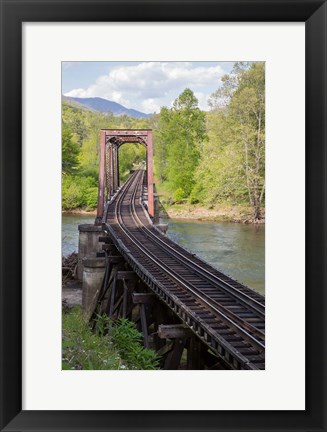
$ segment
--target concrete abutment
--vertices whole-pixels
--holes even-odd
[[[98,225],[88,224],[82,224],[78,226],[79,234],[78,259],[78,265],[77,270],[78,280],[83,281],[83,258],[95,256],[97,252],[102,251],[102,246],[99,242],[99,238],[103,233],[102,226]]]

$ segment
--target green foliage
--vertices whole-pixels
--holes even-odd
[[[154,370],[159,368],[159,361],[155,352],[142,346],[142,334],[136,330],[135,324],[125,319],[118,320],[114,326],[106,315],[98,315],[96,320],[94,332],[91,327],[83,318],[80,306],[76,307],[67,313],[63,313],[62,324],[62,369],[67,370],[75,369],[88,370],[111,369],[133,369]]]
[[[62,173],[65,174],[76,172],[79,164],[78,158],[80,150],[78,145],[73,140],[73,135],[70,129],[67,124],[63,123],[62,126]]]
[[[96,186],[92,186],[94,187],[88,187],[85,191],[85,205],[87,209],[92,209],[96,208],[97,204],[98,194],[98,187]]]
[[[97,202],[97,191],[99,162],[100,142],[100,132],[101,128],[145,128],[149,127],[149,123],[148,119],[133,119],[126,116],[114,117],[111,113],[107,114],[103,114],[83,109],[63,99],[62,110],[62,119],[63,123],[62,138],[62,170],[63,174],[62,187],[62,206],[63,210],[67,210],[79,208],[92,209],[96,208]],[[135,163],[136,164],[145,159],[145,151],[144,147],[134,144],[124,144],[119,151],[120,179],[124,181]]]
[[[178,188],[174,193],[174,200],[175,202],[179,202],[184,201],[182,200],[186,198],[186,194],[183,188]]]
[[[207,115],[207,127],[209,139],[204,146],[203,156],[195,175],[195,185],[191,194],[207,204],[212,205],[216,203],[229,202],[232,204],[242,202],[247,199],[245,184],[242,167],[242,150],[237,140],[235,140],[231,131],[237,129],[237,124],[231,122],[229,118],[222,112],[218,112]]]
[[[146,160],[146,151],[145,147],[140,144],[130,143],[132,144],[125,144],[120,147],[119,152],[119,171],[120,181],[125,181],[127,177],[128,177],[133,166],[138,164],[141,162]]]
[[[76,307],[68,313],[64,313],[62,317],[62,370],[109,370],[128,369],[127,364],[121,358],[118,351],[114,346],[109,335],[107,334],[100,335],[92,331],[90,327],[83,319],[80,307]]]
[[[96,207],[97,203],[97,196],[98,192],[97,183],[94,177],[81,175],[79,176],[74,176],[68,175],[63,177],[62,184],[62,208],[65,210],[70,210],[78,208],[83,208],[92,209]]]
[[[156,166],[157,172],[161,181],[166,180],[172,193],[181,199],[189,196],[192,190],[194,183],[194,174],[200,160],[203,143],[206,139],[205,126],[205,115],[198,107],[198,102],[191,89],[185,89],[179,97],[174,101],[173,108],[169,109],[165,107],[161,108],[158,130],[155,135],[155,144]]]
[[[204,201],[205,199],[204,191],[203,187],[201,183],[201,179],[198,179],[200,180],[196,183],[195,184],[191,192],[189,199],[191,204],[196,204]]]
[[[161,183],[167,180],[167,168],[168,164],[167,155],[167,147],[170,140],[170,132],[168,128],[169,121],[170,117],[170,111],[167,107],[162,107],[160,113],[157,117],[156,127],[154,131],[154,138],[155,152],[154,157],[156,174]]]
[[[147,349],[142,346],[142,335],[136,328],[134,323],[126,319],[119,319],[116,324],[112,329],[112,338],[113,342],[118,349],[121,356],[131,366],[136,369],[154,370],[159,368],[159,360],[156,354],[153,350]]]
[[[253,221],[259,220],[261,216],[260,210],[264,200],[265,184],[264,180],[265,172],[265,68],[264,63],[255,63],[249,64],[237,63],[231,74],[223,77],[223,86],[211,96],[210,103],[212,110],[207,116],[207,129],[209,140],[204,143],[201,161],[195,175],[195,185],[193,191],[202,190],[198,199],[210,205],[221,202],[229,202],[233,204],[240,204],[248,202],[253,207]]]

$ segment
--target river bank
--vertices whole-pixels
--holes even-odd
[[[222,222],[229,222],[251,224],[265,224],[265,209],[262,209],[262,219],[254,222],[252,216],[252,208],[245,206],[216,206],[213,208],[209,208],[199,205],[193,205],[184,203],[182,204],[178,204],[161,206],[160,211],[160,217],[175,219],[179,219],[203,221]]]
[[[88,210],[81,208],[76,208],[78,209],[74,209],[62,210],[62,214],[65,215],[73,214],[75,215],[92,216],[96,216],[97,212],[97,210],[96,209],[92,210]]]
[[[244,206],[235,206],[231,207],[225,206],[217,206],[211,209],[199,205],[181,204],[175,204],[170,206],[160,207],[159,215],[161,218],[203,221],[240,223],[253,224],[251,208]],[[62,211],[62,215],[70,215],[68,214],[87,216],[91,217],[96,215],[96,209],[92,210],[87,210],[80,208],[76,209]],[[265,209],[262,209],[262,219],[255,222],[257,224],[265,224]]]

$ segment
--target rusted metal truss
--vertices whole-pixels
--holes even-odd
[[[120,146],[126,143],[138,143],[142,145],[146,148],[147,157],[146,158],[147,180],[148,206],[148,212],[151,217],[154,217],[154,190],[153,167],[153,154],[152,129],[101,129],[100,150],[99,173],[98,198],[97,217],[96,219],[97,223],[101,223],[104,213],[105,203],[111,199],[119,188],[119,150]]]

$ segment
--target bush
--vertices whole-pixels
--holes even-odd
[[[80,169],[78,175],[82,177],[90,177],[92,178],[94,183],[97,184],[98,180],[98,167],[94,168],[86,168]]]
[[[83,206],[83,193],[78,183],[76,182],[75,177],[71,176],[64,176],[62,186],[62,208],[66,210],[74,209]]]
[[[62,326],[62,370],[107,370],[128,369],[127,365],[121,358],[117,349],[113,345],[110,339],[109,335],[100,335],[93,332],[90,327],[83,319],[80,307],[76,307],[68,313],[63,313]]]
[[[78,175],[72,176],[68,175],[63,177],[62,190],[62,208],[65,210],[69,210],[79,208],[94,209],[97,205],[97,196],[98,192],[97,183],[93,176],[88,176]]]
[[[67,370],[97,370],[104,369],[108,370],[123,369],[133,369],[154,370],[159,368],[159,360],[155,352],[142,346],[142,334],[136,330],[135,324],[125,319],[117,320],[116,325],[112,325],[112,323],[106,315],[98,316],[95,323],[95,331],[92,331],[91,325],[84,321],[80,307],[75,307],[67,313],[63,313],[62,332],[62,369]]]
[[[186,199],[185,192],[182,188],[181,188],[179,188],[175,191],[174,196],[174,201],[177,202],[181,202],[185,197]]]
[[[91,187],[85,190],[85,202],[88,210],[89,209],[93,209],[97,207],[98,193],[98,188],[96,187]]]
[[[129,365],[136,369],[151,370],[159,369],[159,360],[155,352],[152,350],[144,348],[141,344],[142,340],[142,335],[136,328],[134,323],[126,319],[118,319],[116,324],[112,329],[112,339],[114,344],[118,349],[121,356]]]
[[[195,186],[193,188],[189,198],[191,204],[196,204],[203,201],[204,197],[203,194],[204,196],[203,190],[201,185],[197,184],[195,184]]]

